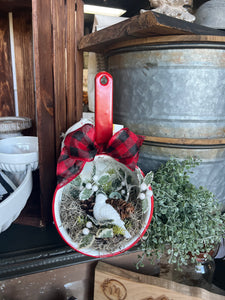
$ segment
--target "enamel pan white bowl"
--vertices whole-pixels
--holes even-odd
[[[27,170],[26,171],[21,177],[20,175],[21,181],[21,182],[17,189],[4,200],[0,203],[0,233],[6,230],[11,225],[13,221],[15,221],[21,212],[25,205],[29,197],[32,190],[32,173],[31,166],[28,166]]]
[[[62,187],[57,188],[54,195],[53,204],[53,216],[55,225],[59,233],[63,239],[70,247],[79,252],[85,255],[96,257],[107,257],[114,256],[118,254],[122,253],[127,250],[134,246],[141,238],[144,234],[149,226],[152,217],[153,211],[153,195],[148,200],[148,208],[143,216],[142,227],[139,233],[131,238],[127,241],[123,248],[118,248],[112,252],[102,251],[96,250],[91,247],[84,248],[80,249],[78,243],[74,242],[69,235],[67,231],[63,226],[60,214],[60,207],[61,205],[63,192],[65,188],[69,187],[70,183]],[[111,169],[113,164],[114,169],[120,168],[126,173],[132,177],[138,184],[137,175],[136,171],[133,172],[124,165],[118,162],[112,158],[106,155],[99,155],[95,157],[94,161],[86,163],[80,175],[84,179],[90,179],[92,169],[94,164],[96,168],[96,173],[99,177],[103,172],[105,172],[107,168]]]
[[[16,137],[13,137],[0,140],[0,169],[11,172],[25,172],[27,165],[30,165],[32,170],[37,169],[38,165],[38,138],[29,136],[20,136]]]

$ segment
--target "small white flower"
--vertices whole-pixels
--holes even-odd
[[[151,198],[153,194],[152,190],[148,190],[146,193],[147,198]]]
[[[97,177],[99,176],[95,175],[94,174],[93,179],[96,183],[97,182],[99,178]]]
[[[123,195],[127,192],[125,190],[121,190],[121,194]]]
[[[98,189],[98,186],[97,185],[94,185],[93,184],[92,189],[95,193]]]
[[[86,186],[87,189],[92,189],[92,184],[91,183],[87,183]]]
[[[146,196],[145,197],[145,193],[140,193],[139,196],[140,199],[143,200],[144,200]]]
[[[89,233],[90,232],[88,228],[84,228],[82,231],[83,235],[88,235]]]
[[[141,191],[143,191],[147,190],[147,185],[143,182],[140,186]]]
[[[126,182],[124,181],[123,180],[121,184],[123,185],[121,186],[126,186]]]
[[[89,220],[86,224],[87,229],[88,228],[92,228],[93,226],[92,222],[90,221]]]

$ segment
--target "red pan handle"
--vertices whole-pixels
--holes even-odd
[[[104,144],[108,142],[112,136],[113,128],[113,81],[112,77],[109,73],[105,72],[101,72],[96,75],[95,80],[95,117],[96,139],[97,144]]]

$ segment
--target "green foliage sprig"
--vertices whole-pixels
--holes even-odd
[[[151,184],[154,197],[154,210],[152,220],[146,233],[141,242],[141,248],[144,254],[140,257],[136,267],[143,266],[143,260],[146,255],[150,259],[156,256],[159,258],[166,253],[170,263],[175,263],[179,266],[186,265],[191,258],[192,262],[197,261],[197,256],[201,253],[207,253],[214,248],[215,244],[218,244],[225,232],[225,217],[222,213],[218,201],[212,193],[203,187],[196,188],[190,181],[190,174],[194,168],[200,164],[199,160],[194,158],[190,158],[182,161],[175,159],[171,159],[157,170],[154,175],[154,178]]]

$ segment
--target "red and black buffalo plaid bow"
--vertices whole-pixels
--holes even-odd
[[[139,155],[139,149],[143,143],[144,137],[133,133],[127,128],[122,129],[112,136],[112,137],[106,145],[98,145],[95,141],[95,127],[91,124],[85,124],[80,128],[68,134],[65,139],[62,151],[58,160],[57,169],[58,183],[63,186],[80,174],[86,162],[92,161],[96,154],[106,154],[112,157],[116,160],[122,163],[132,170],[136,167]]]

